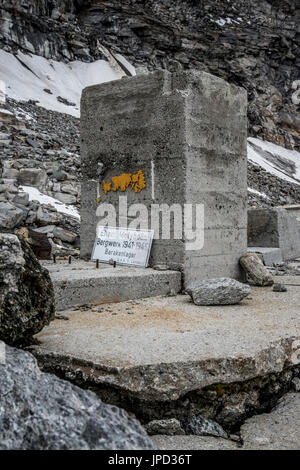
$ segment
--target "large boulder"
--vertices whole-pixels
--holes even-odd
[[[135,420],[129,417],[125,411],[114,406],[106,405],[92,392],[81,389],[52,375],[40,372],[35,359],[31,354],[14,348],[6,347],[6,364],[0,366],[0,450],[7,450],[112,450],[128,450],[155,449],[141,425]]]
[[[30,248],[23,238],[19,239],[16,235],[7,233],[0,233],[0,339],[11,345],[28,341],[33,335],[37,333],[54,318],[54,293],[52,283],[48,271],[42,267]]]
[[[0,228],[5,229],[12,229],[20,225],[22,221],[26,218],[26,213],[19,208],[7,201],[8,202],[0,202]]]
[[[218,278],[216,279],[204,280],[193,283],[187,287],[186,291],[191,297],[195,305],[222,305],[237,304],[244,298],[250,294],[251,290],[249,286],[230,278]]]

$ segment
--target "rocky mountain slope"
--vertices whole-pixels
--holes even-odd
[[[157,68],[178,69],[194,68],[210,72],[247,89],[248,93],[249,141],[248,154],[249,206],[280,205],[300,202],[300,114],[300,53],[300,6],[296,0],[255,0],[250,3],[245,0],[149,0],[99,1],[93,0],[22,0],[0,0],[0,84],[8,98],[0,103],[0,199],[2,228],[10,230],[23,226],[37,230],[41,234],[47,234],[53,250],[67,254],[75,254],[78,241],[80,192],[79,119],[79,100],[81,89],[86,85],[136,73],[146,73]]]
[[[65,0],[59,1],[51,0],[27,1],[0,0],[0,46],[8,52],[21,50],[57,60],[68,61],[77,59],[88,62],[105,58],[105,54],[98,46],[99,42],[113,53],[121,53],[139,70],[163,68],[197,68],[211,72],[247,89],[249,102],[249,133],[288,148],[300,149],[300,119],[299,114],[300,92],[299,70],[300,64],[299,48],[300,42],[300,6],[298,0],[255,0],[251,2],[244,0],[125,0],[121,2],[114,0]]]

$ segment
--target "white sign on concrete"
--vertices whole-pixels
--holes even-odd
[[[153,238],[153,230],[142,230],[118,227],[103,227],[98,227],[98,232],[96,237],[92,254],[92,260],[97,260],[108,263],[111,259],[118,264],[134,266],[147,267]]]

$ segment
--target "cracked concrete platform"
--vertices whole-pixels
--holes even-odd
[[[42,367],[49,371],[55,371],[68,378],[96,386],[109,387],[130,393],[139,399],[149,401],[173,401],[194,390],[198,390],[211,384],[239,382],[277,372],[300,363],[300,286],[288,286],[288,292],[276,293],[270,288],[252,288],[251,297],[234,306],[200,307],[191,303],[189,296],[160,297],[103,305],[99,313],[97,308],[86,311],[69,311],[63,312],[70,317],[68,321],[55,320],[37,336],[40,345],[32,347],[32,352],[37,356]],[[274,281],[300,285],[299,277],[277,276]]]
[[[79,260],[73,260],[71,265],[66,261],[59,261],[55,264],[51,262],[44,261],[43,265],[48,269],[54,286],[56,309],[61,311],[75,306],[89,303],[96,304],[108,302],[123,301],[131,299],[145,298],[152,296],[165,295],[172,291],[177,293],[181,291],[181,273],[177,271],[166,270],[160,271],[149,268],[145,269],[134,267],[118,266],[115,268],[108,264],[100,264],[97,270],[95,263]]]

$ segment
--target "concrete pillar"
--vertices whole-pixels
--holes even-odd
[[[109,202],[117,207],[120,194],[128,197],[128,205],[135,203],[144,204],[150,210],[152,204],[193,204],[204,205],[204,248],[191,249],[184,236],[179,239],[162,239],[154,240],[149,264],[167,264],[170,268],[183,270],[185,284],[200,279],[226,276],[240,278],[239,257],[247,252],[247,161],[246,148],[247,126],[246,110],[247,106],[246,91],[204,72],[192,71],[173,73],[158,71],[149,75],[127,78],[86,88],[83,92],[81,103],[82,198],[81,215],[81,257],[90,257],[96,232],[97,197],[101,197],[100,204]],[[138,171],[142,171],[146,188],[140,190],[130,186],[113,191],[114,183],[105,195],[102,182],[111,183],[113,177],[125,174],[137,175]]]

